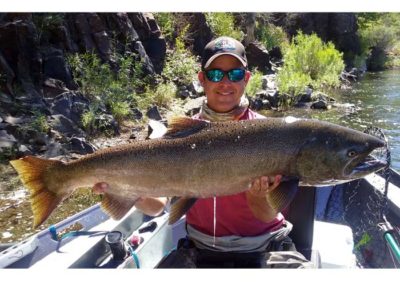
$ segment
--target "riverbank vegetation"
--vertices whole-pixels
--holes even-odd
[[[360,38],[362,51],[356,63],[360,67],[364,67],[371,71],[375,71],[393,68],[400,68],[400,14],[396,13],[359,13],[357,16],[358,31]]]
[[[296,96],[302,93],[306,86],[319,90],[329,87],[338,87],[340,83],[339,78],[340,74],[344,69],[343,54],[339,52],[331,42],[325,43],[315,34],[309,35],[305,35],[301,32],[291,40],[292,42],[284,54],[283,60],[284,62],[283,68],[278,73],[278,78],[277,82],[281,92]]]
[[[177,97],[180,88],[190,85],[194,81],[199,70],[199,59],[193,52],[191,44],[192,40],[191,23],[184,14],[174,13],[154,13],[155,18],[166,41],[168,48],[162,72],[152,78],[144,75],[141,64],[132,54],[127,53],[122,55],[115,53],[115,60],[118,70],[112,70],[110,66],[101,62],[95,54],[73,55],[69,57],[69,63],[73,72],[75,81],[79,84],[81,92],[91,100],[91,108],[82,116],[82,124],[86,130],[94,129],[94,117],[105,106],[118,122],[132,118],[131,108],[138,108],[142,113],[154,104],[168,111],[181,102]],[[339,79],[341,72],[345,70],[343,55],[332,42],[325,42],[315,33],[305,34],[300,31],[290,39],[289,34],[281,27],[274,25],[268,14],[260,14],[255,17],[254,34],[255,40],[261,43],[267,51],[278,49],[282,55],[282,64],[276,71],[277,78],[276,82],[281,98],[281,105],[289,106],[296,103],[306,88],[321,91],[339,87],[341,83]],[[354,56],[354,66],[360,68],[367,66],[373,70],[384,68],[400,67],[400,18],[398,14],[383,13],[358,13],[357,18],[362,53]],[[238,13],[205,13],[205,19],[214,37],[223,35],[227,35],[243,41],[246,31]],[[247,96],[254,97],[261,88],[263,73],[254,68],[252,78],[247,89]]]

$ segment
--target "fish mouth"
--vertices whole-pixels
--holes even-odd
[[[387,162],[379,160],[371,155],[369,155],[357,163],[353,168],[351,164],[347,167],[346,166],[347,172],[346,170],[344,171],[349,173],[346,176],[350,179],[355,179],[360,178],[366,175],[380,170],[386,167],[387,166]]]

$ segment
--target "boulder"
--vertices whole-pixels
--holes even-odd
[[[86,135],[83,130],[76,125],[73,121],[61,114],[55,114],[50,116],[49,124],[52,129],[58,132],[63,136],[71,137],[75,136],[79,137],[83,137]]]
[[[17,141],[14,136],[10,134],[5,130],[0,130],[0,149],[5,148],[13,148],[17,143]]]
[[[76,153],[82,155],[93,153],[96,151],[96,148],[91,144],[87,142],[86,142],[84,138],[73,137],[69,140],[69,144],[68,144],[64,147],[71,153]]]
[[[196,55],[201,55],[206,44],[212,40],[214,36],[212,33],[211,28],[208,26],[204,13],[188,13],[188,17],[190,17],[190,21],[189,22],[191,23],[189,33],[190,31],[191,36],[193,39],[193,50]]]
[[[257,42],[252,42],[247,46],[246,53],[248,64],[251,69],[256,68],[263,73],[267,73],[271,71],[271,67],[270,58],[268,52],[262,44]]]
[[[39,43],[37,31],[29,16],[27,19],[20,19],[2,24],[0,26],[0,50],[1,54],[6,60],[6,66],[3,61],[2,69],[6,68],[9,83],[14,80],[19,83],[20,83],[24,91],[32,96],[39,95],[40,88],[42,77],[42,59],[39,50]]]
[[[183,109],[186,115],[191,116],[195,115],[195,114],[199,113],[200,110],[206,97],[204,96],[203,96],[187,101],[183,107]]]
[[[146,115],[149,119],[158,120],[158,121],[162,120],[162,118],[159,111],[157,106],[153,106],[149,108],[146,114]]]
[[[51,79],[55,79],[63,82],[68,89],[76,89],[77,85],[73,81],[71,72],[69,66],[67,65],[64,52],[61,49],[57,49],[49,47],[42,51],[43,63],[43,74],[46,80]]]
[[[72,121],[75,125],[82,126],[81,118],[84,112],[89,110],[89,101],[84,96],[79,93],[69,92],[65,92],[54,99],[51,104],[50,109],[52,114],[61,114],[65,117]]]
[[[68,91],[64,82],[63,81],[52,78],[49,78],[45,80],[43,84],[43,93],[46,98],[53,98],[59,95]]]

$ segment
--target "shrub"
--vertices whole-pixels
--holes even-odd
[[[163,70],[162,75],[165,81],[171,81],[176,83],[179,85],[189,85],[197,78],[197,74],[200,69],[199,63],[197,62],[196,57],[185,51],[174,51],[176,52],[171,52],[167,54],[165,66]]]
[[[246,87],[246,92],[249,97],[255,97],[255,96],[258,91],[262,89],[262,78],[263,76],[262,72],[258,71],[259,70],[254,70],[252,73],[252,75]]]
[[[205,13],[206,19],[207,22],[211,29],[213,33],[216,37],[223,36],[229,36],[236,39],[240,42],[242,40],[244,36],[243,32],[235,28],[234,21],[234,17],[232,13],[212,13],[208,12],[210,13]]]
[[[399,68],[400,66],[400,40],[393,45],[393,47],[388,54],[388,60],[385,64],[384,66],[387,68]]]
[[[154,105],[160,106],[166,108],[170,108],[174,99],[176,96],[177,88],[173,82],[167,82],[165,83],[160,83],[154,88],[149,87],[146,92],[137,98],[137,106],[141,109],[146,109],[150,106],[156,104]]]
[[[60,13],[33,13],[32,16],[32,20],[37,30],[38,39],[39,43],[45,43],[49,41],[50,34],[63,23],[64,19],[64,14]]]
[[[164,37],[165,37],[168,42],[172,41],[175,29],[174,21],[174,17],[173,13],[153,13],[154,16]]]
[[[179,85],[189,85],[197,78],[197,74],[200,70],[200,66],[198,62],[196,57],[186,50],[183,42],[183,38],[186,33],[188,26],[187,26],[176,39],[175,44],[176,48],[174,52],[169,52],[166,57],[166,62],[162,74],[162,76],[165,82],[173,82]]]
[[[111,113],[116,120],[120,123],[131,114],[131,112],[130,103],[129,103],[125,101],[110,101],[109,104],[110,109]]]
[[[272,24],[266,23],[268,24],[259,23],[261,22],[256,22],[255,37],[256,35],[257,40],[261,42],[265,46],[267,50],[270,50],[275,47],[279,47],[283,52],[289,45],[289,41],[287,36],[283,29]]]
[[[309,35],[305,35],[300,32],[297,36],[293,38],[292,42],[284,54],[284,65],[277,75],[277,82],[281,92],[286,92],[293,95],[297,95],[308,85],[315,89],[327,87],[337,87],[340,83],[339,76],[344,67],[342,53],[336,50],[334,46],[331,42],[325,43],[315,34]]]
[[[80,87],[83,94],[90,99],[100,96],[107,92],[107,90],[111,84],[115,79],[109,65],[102,63],[95,53],[76,54],[78,53],[66,57],[69,64],[75,80]]]
[[[373,68],[377,70],[382,69],[385,67],[395,67],[397,64],[398,58],[395,54],[396,46],[398,44],[400,36],[400,15],[395,13],[359,13],[357,16],[357,23],[359,27],[358,32],[360,39],[362,52],[360,57],[362,60],[357,65],[365,65],[365,61],[368,59],[369,63],[369,67]]]
[[[33,112],[34,120],[31,122],[30,127],[31,128],[39,132],[43,133],[47,133],[50,129],[50,127],[48,123],[45,115],[38,112]]]
[[[95,124],[95,116],[101,112],[100,106],[105,106],[108,110],[119,123],[130,116],[131,112],[131,107],[135,102],[135,98],[138,92],[143,91],[148,83],[148,77],[143,76],[142,63],[135,54],[125,53],[123,56],[116,53],[112,56],[118,67],[118,72],[112,71],[110,66],[106,63],[102,63],[96,54],[90,53],[81,55],[75,54],[68,57],[68,61],[74,76],[74,80],[80,85],[81,91],[90,101],[90,110],[84,113],[81,119],[83,127],[91,133],[97,132],[98,128]]]
[[[90,110],[83,113],[81,119],[82,124],[84,129],[90,133],[93,132],[94,128],[95,117],[95,113],[92,108]]]
[[[96,54],[90,53],[81,55],[75,54],[68,57],[68,61],[76,82],[78,83],[84,96],[90,99],[92,103],[92,111],[96,114],[98,106],[102,103],[106,105],[117,120],[121,120],[129,115],[129,110],[130,104],[137,92],[145,88],[148,83],[147,77],[144,77],[142,69],[142,62],[140,62],[136,55],[127,53],[123,56],[114,53],[114,58],[118,66],[118,72],[113,72],[107,63],[102,63]]]

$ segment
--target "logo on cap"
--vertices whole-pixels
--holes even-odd
[[[215,46],[214,51],[223,50],[230,51],[235,50],[235,42],[228,38],[222,38],[215,42]]]

